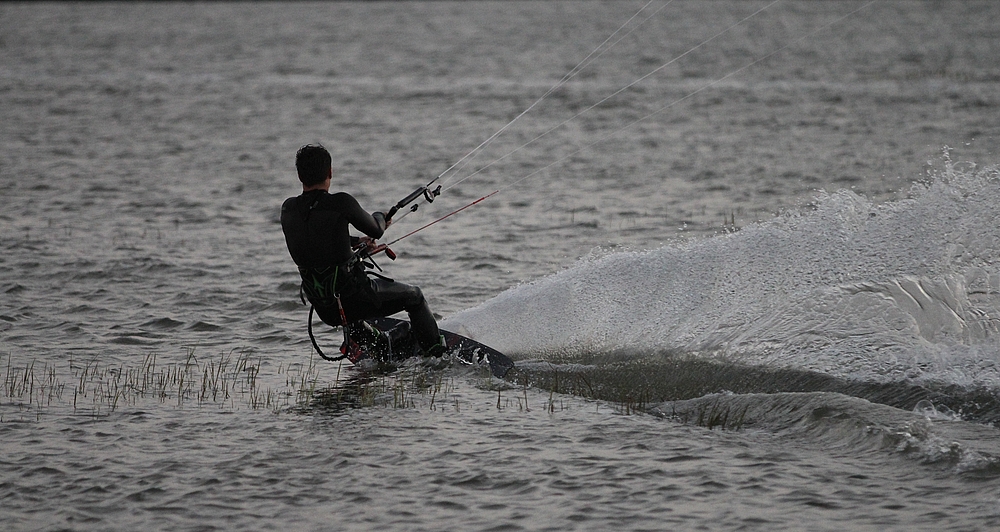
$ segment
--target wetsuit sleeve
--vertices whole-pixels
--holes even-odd
[[[335,195],[342,204],[341,208],[346,220],[355,228],[370,237],[376,239],[380,238],[384,233],[386,226],[384,216],[381,212],[369,213],[363,209],[354,197],[344,193],[340,193]]]

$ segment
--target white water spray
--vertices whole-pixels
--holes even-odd
[[[849,191],[820,195],[813,210],[803,210],[735,233],[639,252],[617,253],[582,262],[563,272],[506,291],[490,301],[445,320],[442,327],[463,330],[497,349],[521,356],[571,355],[575,353],[677,351],[729,355],[747,363],[771,364],[876,380],[923,378],[964,384],[1000,382],[1000,253],[1000,215],[995,206],[1000,192],[1000,171],[995,168],[961,170],[950,164],[929,183],[914,186],[910,199],[877,205]]]

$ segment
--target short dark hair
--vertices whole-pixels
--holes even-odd
[[[309,144],[301,147],[296,154],[296,167],[299,179],[303,185],[308,186],[316,185],[325,181],[332,166],[332,157],[323,145],[315,145]]]

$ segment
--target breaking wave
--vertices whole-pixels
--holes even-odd
[[[908,199],[878,205],[850,191],[820,194],[811,208],[753,225],[732,234],[668,245],[655,250],[615,253],[584,260],[563,272],[511,289],[477,307],[454,315],[442,323],[446,328],[459,329],[496,348],[520,357],[571,358],[579,354],[672,352],[721,354],[745,364],[802,369],[835,376],[882,382],[929,381],[1000,388],[1000,212],[995,205],[1000,193],[1000,169],[949,164],[940,174],[910,189]]]
[[[1000,449],[994,428],[961,422],[953,412],[936,408],[929,402],[920,402],[914,410],[909,412],[835,393],[717,394],[689,400],[664,403],[651,408],[654,413],[680,421],[708,427],[735,430],[763,430],[820,444],[831,452],[842,451],[853,453],[886,451],[893,452],[929,465],[966,474],[993,476],[1000,474]]]
[[[912,187],[905,199],[878,205],[850,191],[820,194],[811,207],[715,237],[672,244],[654,250],[614,253],[585,259],[563,272],[511,289],[482,304],[443,321],[443,327],[459,330],[520,359],[520,380],[543,387],[633,405],[688,422],[723,428],[759,428],[818,439],[821,444],[887,449],[963,471],[996,473],[1000,448],[994,449],[995,428],[984,426],[1000,420],[1000,209],[1000,169],[947,162],[943,171]]]

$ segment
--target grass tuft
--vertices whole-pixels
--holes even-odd
[[[278,367],[278,375],[285,377],[285,387],[275,386],[261,378],[261,373],[266,364],[262,357],[255,357],[250,349],[235,350],[200,363],[193,347],[188,349],[184,362],[160,364],[155,354],[148,355],[136,366],[102,364],[97,357],[82,361],[70,358],[65,366],[34,361],[18,363],[11,354],[6,356],[4,377],[0,387],[0,394],[5,406],[16,408],[18,412],[33,412],[38,418],[47,410],[62,406],[75,412],[101,416],[151,400],[173,404],[179,407],[194,405],[234,409],[246,407],[256,410],[271,410],[275,412],[311,398],[319,378],[319,370],[311,356],[308,363]]]

